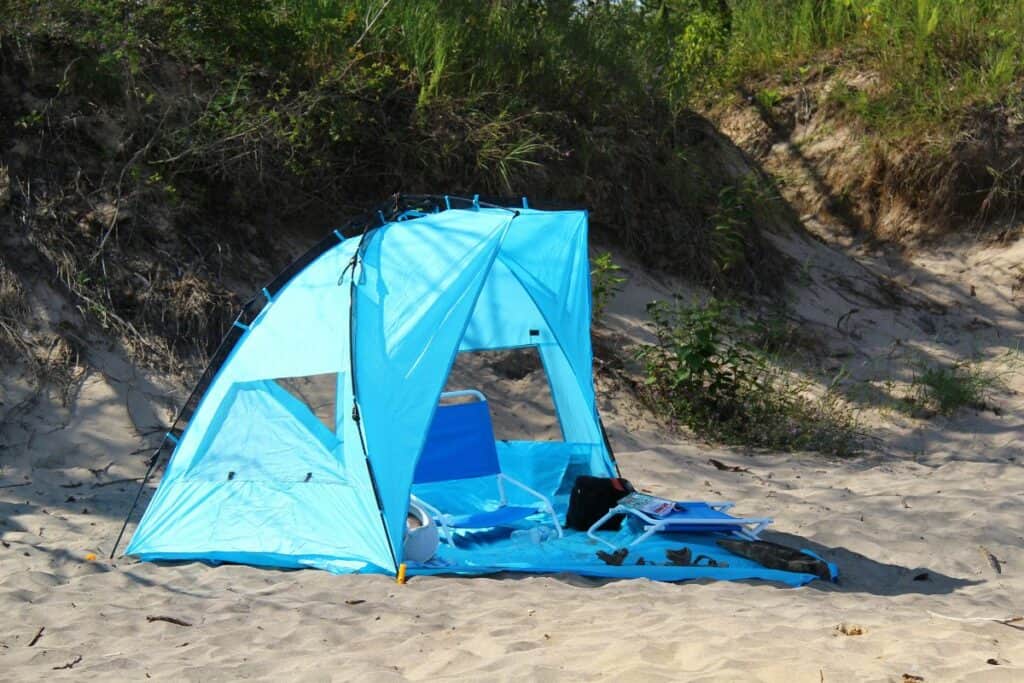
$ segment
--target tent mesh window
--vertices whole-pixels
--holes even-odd
[[[330,432],[335,432],[337,381],[337,373],[329,373],[309,376],[281,378],[274,380],[277,384],[303,403]]]
[[[563,441],[564,439],[553,400],[548,377],[535,347],[491,351],[467,351],[458,354],[447,381],[444,392],[466,389],[477,389],[487,397],[496,439],[512,441]]]

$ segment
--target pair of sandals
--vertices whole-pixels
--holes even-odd
[[[723,562],[702,554],[693,559],[691,550],[686,546],[677,550],[666,550],[666,556],[670,566],[717,567],[728,567],[728,563]],[[625,548],[619,548],[613,552],[597,551],[596,556],[607,564],[613,566],[621,566],[630,552]],[[649,564],[644,558],[639,557],[636,564],[641,565]]]

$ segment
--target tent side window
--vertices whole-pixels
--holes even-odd
[[[310,405],[283,387],[281,381],[269,380],[234,383],[221,403],[192,460],[186,474],[187,479],[241,483],[257,481],[336,483],[346,481],[341,455],[342,443],[330,428],[310,410]]]
[[[307,376],[279,378],[275,380],[278,385],[305,405],[314,416],[331,432],[335,432],[335,428],[338,379],[338,373],[327,373]]]

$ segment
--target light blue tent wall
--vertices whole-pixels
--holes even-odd
[[[565,439],[571,442],[597,443],[601,441],[592,380],[592,353],[589,328],[591,315],[589,268],[587,245],[587,216],[585,211],[546,212],[523,209],[503,242],[498,258],[485,285],[460,348],[477,350],[536,345],[548,374]],[[530,329],[539,333],[531,336]]]
[[[537,346],[550,377],[552,394],[567,442],[586,445],[588,469],[597,474],[610,474],[612,467],[604,447],[595,408],[591,371],[592,362],[589,332],[590,296],[585,212],[482,210],[453,210],[376,230],[367,239],[360,262],[354,307],[356,395],[364,425],[367,450],[376,475],[391,541],[399,555],[415,465],[432,417],[457,351]],[[577,448],[563,447],[564,466]],[[525,457],[536,451],[524,444]]]
[[[389,571],[394,567],[363,453],[327,431],[308,410],[270,379],[338,373],[340,386],[349,386],[348,326],[350,287],[338,278],[354,254],[358,240],[347,240],[322,255],[283,288],[247,330],[207,390],[173,454],[160,485],[125,552],[147,559],[203,559],[283,566],[314,566],[339,571],[374,569]]]
[[[593,474],[608,475],[614,471],[598,422],[591,376],[590,301],[586,212],[481,209],[449,210],[407,221],[389,223],[327,251],[293,278],[253,322],[207,389],[126,552],[147,559],[193,558],[285,566],[315,566],[335,571],[396,571],[415,465],[440,395],[458,351],[536,346],[544,364],[566,443],[558,445],[517,442],[501,444],[502,460],[528,481],[532,472],[552,489],[572,462]],[[333,433],[272,380],[338,372],[337,414]]]
[[[400,552],[415,464],[465,328],[512,219],[513,213],[482,214],[472,211],[454,210],[378,229],[367,236],[360,261],[353,313],[357,404],[365,427],[365,443],[376,475],[389,535],[397,556]]]

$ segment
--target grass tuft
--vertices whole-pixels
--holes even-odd
[[[606,251],[593,258],[591,262],[592,317],[595,322],[600,322],[603,318],[607,306],[616,295],[621,292],[628,279],[622,275],[622,267],[614,262],[611,253]]]
[[[917,405],[931,409],[944,415],[951,415],[961,409],[966,407],[982,410],[986,408],[988,398],[994,390],[1004,385],[997,375],[982,370],[977,364],[968,362],[959,362],[948,364],[929,364],[922,362],[915,366],[910,398]]]

